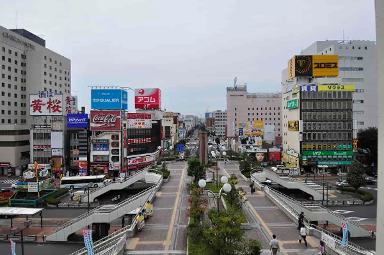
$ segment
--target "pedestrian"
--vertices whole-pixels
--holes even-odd
[[[254,182],[252,181],[250,185],[251,193],[252,195],[255,191]]]
[[[307,247],[307,243],[306,239],[307,233],[306,233],[307,231],[305,226],[303,225],[300,229],[300,234],[301,238],[299,239],[299,243],[303,242],[301,241],[303,240],[306,247]]]
[[[325,247],[325,243],[322,241],[320,241],[319,251],[319,255],[326,255]]]
[[[298,229],[299,231],[304,224],[304,212],[301,212],[298,218]]]
[[[277,239],[275,234],[274,233],[272,237],[274,238],[270,241],[269,246],[270,244],[270,249],[272,253],[272,255],[277,255],[277,253],[279,249],[279,243]]]

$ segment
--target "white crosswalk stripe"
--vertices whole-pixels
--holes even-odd
[[[355,211],[343,210],[335,210],[332,212],[339,214],[347,214],[352,213]]]
[[[17,182],[19,180],[13,179],[2,179],[4,180],[0,180],[0,183],[9,184],[13,184]]]

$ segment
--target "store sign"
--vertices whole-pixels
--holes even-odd
[[[322,157],[326,156],[337,157],[352,157],[353,155],[353,151],[325,151],[321,150],[323,151],[303,151],[302,154],[303,156],[316,157]]]
[[[135,165],[146,163],[150,163],[154,161],[155,160],[155,156],[153,155],[146,155],[144,156],[132,157],[128,158],[128,166]]]
[[[88,114],[67,114],[67,127],[69,128],[73,128],[86,129],[88,126]]]
[[[133,139],[129,139],[125,140],[127,141],[127,144],[138,144],[151,143],[152,141],[152,139],[150,138],[137,138]]]
[[[93,109],[104,110],[124,110],[128,109],[128,107],[127,100],[128,96],[126,91],[121,89],[92,89],[91,92],[91,108]]]
[[[318,86],[314,84],[308,84],[306,85],[301,85],[300,87],[300,91],[303,92],[317,92],[318,90]]]
[[[77,96],[66,96],[65,99],[65,113],[68,114],[76,114],[78,111]]]
[[[39,190],[39,186],[37,182],[28,182],[28,192],[38,192]]]
[[[288,131],[299,131],[299,121],[297,120],[289,120],[288,123]]]
[[[95,143],[93,144],[92,145],[92,150],[95,151],[109,151],[109,144],[107,143]]]
[[[290,109],[294,109],[298,108],[298,99],[294,99],[292,100],[288,100],[287,103],[287,108]]]
[[[355,90],[355,85],[348,84],[350,85],[344,84],[346,85],[338,84],[320,84],[322,85],[318,85],[318,91],[341,91],[354,92]]]
[[[239,136],[243,136],[244,134],[244,133],[243,130],[244,132],[243,128],[239,128]]]
[[[350,144],[332,144],[314,143],[303,143],[302,146],[302,150],[332,150],[330,149],[337,150],[352,150],[352,145]]]
[[[63,114],[63,95],[52,94],[52,93],[45,91],[43,91],[38,94],[30,94],[29,105],[30,103],[30,115],[33,116],[62,116]]]
[[[90,114],[90,130],[93,131],[117,131],[121,129],[121,115],[120,111],[107,111],[109,110],[100,111],[92,110]]]
[[[138,109],[160,109],[161,107],[161,90],[158,88],[146,88],[144,89],[136,89],[135,92],[135,108]]]
[[[51,125],[45,124],[34,124],[32,125],[34,129],[51,129]]]
[[[352,163],[352,161],[318,161],[317,164],[318,165],[336,166],[345,165],[351,165]]]
[[[294,149],[291,148],[287,150],[286,153],[286,154],[290,156],[297,157],[299,156],[299,152],[298,154]]]
[[[35,150],[50,151],[51,149],[51,145],[33,145],[33,149]]]
[[[315,77],[337,77],[339,73],[338,62],[338,55],[313,55],[312,58],[313,63],[312,76]]]
[[[288,79],[291,79],[295,77],[334,77],[338,76],[339,71],[338,64],[338,55],[298,55],[291,58],[288,62]]]
[[[63,149],[59,148],[52,148],[52,156],[63,156]]]

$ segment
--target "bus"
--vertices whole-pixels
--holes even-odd
[[[106,181],[106,176],[104,175],[96,175],[92,176],[78,176],[64,177],[61,179],[60,188],[76,189],[80,189],[88,187],[93,187],[95,188],[103,186]]]

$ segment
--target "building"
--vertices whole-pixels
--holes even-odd
[[[357,90],[353,94],[353,103],[354,137],[357,137],[358,130],[370,127],[377,127],[378,119],[377,96],[378,90],[376,85],[377,83],[377,54],[376,43],[373,41],[363,41],[359,40],[343,41],[332,40],[328,41],[317,41],[313,43],[301,52],[301,55],[313,55],[317,54],[322,55],[330,55],[334,54],[339,56],[339,74],[337,82],[341,84],[354,84]]]
[[[215,135],[216,136],[225,137],[226,135],[227,117],[227,112],[225,111],[218,110],[211,113],[214,121],[213,120],[213,124]]]
[[[191,130],[196,127],[196,126],[199,122],[199,120],[197,116],[193,115],[184,115],[183,118],[184,126],[187,132]]]
[[[161,147],[169,149],[173,149],[176,144],[179,140],[178,131],[179,124],[178,119],[179,115],[178,113],[168,112],[164,112],[163,115],[162,122],[163,146]]]
[[[353,116],[352,112],[353,106],[352,99],[355,89],[355,85],[343,85],[338,83],[338,59],[337,55],[299,55],[292,58],[289,62],[288,72],[283,71],[282,96],[282,115],[283,125],[282,129],[283,145],[283,161],[288,165],[292,167],[314,168],[323,167],[334,167],[342,169],[351,164],[353,155],[352,147],[353,129]],[[303,63],[308,63],[309,69],[306,64],[300,65]],[[309,71],[306,73],[302,70]]]
[[[258,128],[264,129],[264,127],[269,126],[267,130],[274,130],[274,137],[277,138],[281,136],[281,93],[251,93],[247,92],[247,85],[239,85],[232,87],[227,87],[227,108],[226,112],[227,116],[227,121],[226,125],[227,131],[227,137],[232,140],[244,134],[246,129],[255,126],[253,125],[262,126]],[[271,143],[275,145],[277,139]],[[232,146],[233,142],[228,143]]]
[[[213,134],[213,133],[215,129],[214,125],[215,121],[214,116],[213,118],[213,114],[212,112],[209,112],[205,113],[205,126],[207,131],[211,134]]]
[[[41,91],[45,91],[63,95],[63,99],[71,94],[71,63],[69,59],[62,56],[45,47],[45,41],[37,36],[24,29],[19,29],[9,30],[0,26],[0,81],[1,85],[0,106],[1,115],[0,124],[0,174],[5,174],[7,170],[17,169],[20,173],[20,169],[26,167],[30,160],[30,130],[33,118],[29,116],[30,107],[29,100],[29,94],[37,94]],[[42,118],[40,124],[46,121],[50,122],[50,119]]]

